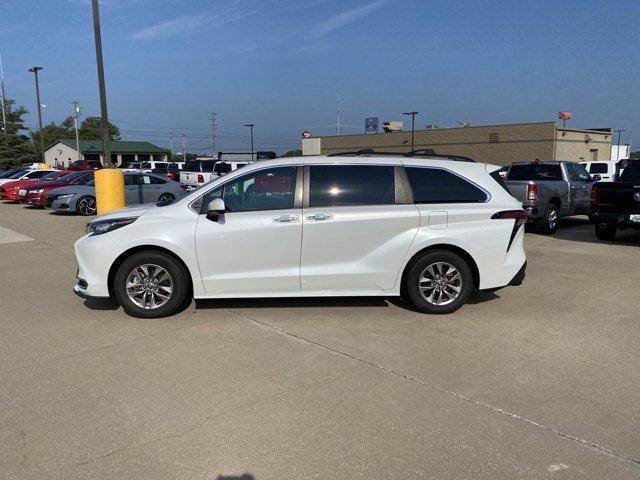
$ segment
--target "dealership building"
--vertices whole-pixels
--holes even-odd
[[[609,160],[611,155],[611,128],[579,129],[559,127],[555,122],[529,123],[451,128],[439,128],[431,126],[427,129],[414,131],[414,150],[423,149],[432,149],[438,154],[457,155],[470,157],[479,162],[501,165],[508,165],[515,161],[544,160],[559,160],[580,161]],[[378,133],[316,137],[312,135],[302,139],[302,147],[303,155],[323,155],[370,148],[380,152],[406,153],[411,150],[411,130]]]
[[[60,168],[66,167],[75,160],[98,160],[104,163],[102,151],[102,142],[98,140],[79,140],[79,153],[75,140],[61,139],[48,147],[44,153],[45,163]],[[119,166],[122,162],[145,161],[167,161],[169,151],[148,142],[140,141],[111,141],[110,146],[112,163]]]

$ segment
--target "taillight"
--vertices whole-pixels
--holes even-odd
[[[197,182],[200,183],[204,183],[204,179],[203,175],[199,174],[197,178]]]
[[[598,199],[598,188],[597,186],[593,186],[590,195],[590,203],[591,207],[596,207]]]
[[[528,218],[527,213],[523,210],[508,210],[498,212],[492,215],[491,219],[513,219],[515,220],[514,224],[507,247],[507,251],[509,250],[516,235],[520,227],[525,224]]]
[[[509,210],[505,211],[497,212],[496,214],[492,215],[491,219],[515,219],[517,228],[527,222],[528,216],[524,210]]]
[[[527,199],[531,201],[536,201],[539,199],[538,194],[538,188],[536,184],[529,183],[527,187]]]

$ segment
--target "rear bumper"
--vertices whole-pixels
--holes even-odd
[[[592,212],[592,218],[594,223],[598,224],[603,223],[609,226],[614,227],[621,229],[629,228],[634,229],[640,229],[640,222],[630,220],[630,214],[606,213],[602,213],[595,211],[597,212]]]
[[[520,269],[512,279],[509,283],[509,286],[518,286],[522,284],[526,275],[526,273],[527,261],[526,260]]]

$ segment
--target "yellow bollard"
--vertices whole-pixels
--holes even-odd
[[[105,168],[94,171],[95,186],[97,209],[97,214],[101,214],[126,207],[125,206],[124,175],[122,171],[114,168]]]

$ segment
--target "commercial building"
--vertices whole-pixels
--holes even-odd
[[[558,127],[555,122],[529,123],[451,128],[432,128],[414,131],[414,149],[432,149],[439,154],[453,154],[471,157],[477,161],[501,165],[508,165],[515,161],[539,160],[566,160],[575,161],[608,160],[611,155],[611,139],[612,133],[610,129],[578,129]],[[371,148],[377,151],[406,153],[411,150],[411,130],[380,133],[302,138],[303,155],[320,155]]]
[[[52,166],[62,168],[77,160],[99,160],[104,163],[104,159],[102,153],[102,142],[98,140],[79,140],[80,153],[76,148],[75,140],[67,140],[61,139],[51,145],[45,150],[44,155],[45,162]],[[168,157],[169,151],[148,142],[126,141],[112,141],[110,144],[112,162],[117,165],[123,162],[142,161],[167,161]]]

